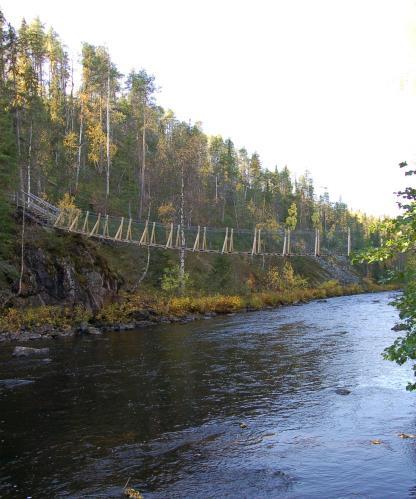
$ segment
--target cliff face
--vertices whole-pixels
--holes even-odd
[[[26,286],[23,293],[29,298],[30,304],[66,304],[70,305],[81,304],[85,305],[89,308],[96,310],[109,301],[117,294],[119,283],[117,277],[110,271],[102,260],[80,241],[67,256],[63,257],[52,254],[40,248],[29,247],[26,257]]]
[[[17,298],[16,293],[18,286],[18,264],[15,260],[14,272],[11,265],[8,266],[8,273],[2,281],[9,280],[9,293],[3,288],[3,302],[17,306],[26,305],[31,306],[60,304],[69,306],[81,304],[92,310],[96,310],[113,299],[116,295],[121,283],[121,278],[110,269],[105,260],[98,253],[94,245],[87,241],[75,235],[60,234],[54,231],[32,225],[28,227],[24,256],[24,266],[23,287],[21,296]]]

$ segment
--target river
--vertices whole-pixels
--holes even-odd
[[[399,439],[398,432],[416,433],[416,395],[405,391],[406,382],[413,378],[410,366],[401,367],[382,359],[381,352],[396,336],[391,330],[398,313],[390,306],[391,292],[335,298],[303,305],[215,318],[182,325],[164,325],[138,331],[108,333],[99,337],[69,338],[30,344],[51,347],[50,362],[38,359],[17,359],[10,356],[14,345],[0,345],[0,380],[15,378],[33,381],[13,388],[4,386],[0,390],[0,497],[119,497],[127,480],[147,498],[376,497],[416,497],[416,439]]]

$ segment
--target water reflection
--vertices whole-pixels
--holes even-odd
[[[117,496],[127,478],[148,497],[300,497],[331,497],[357,494],[384,497],[386,491],[403,496],[410,495],[415,484],[415,441],[405,442],[396,436],[401,431],[416,433],[413,395],[404,392],[405,381],[411,376],[410,371],[383,361],[379,353],[391,342],[395,311],[388,304],[389,294],[377,295],[377,303],[372,295],[340,298],[301,306],[215,319],[186,325],[168,325],[135,332],[113,333],[100,337],[50,342],[52,363],[11,359],[9,346],[2,346],[0,352],[0,379],[33,379],[36,383],[11,390],[0,387],[1,476],[0,495],[21,497],[25,495]],[[337,388],[350,389],[350,395],[338,395]],[[375,438],[381,439],[384,445],[375,446],[368,443]]]

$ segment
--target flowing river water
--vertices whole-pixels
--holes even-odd
[[[3,383],[0,394],[0,497],[120,497],[126,480],[146,498],[377,497],[416,497],[416,439],[400,439],[398,433],[416,433],[416,395],[405,391],[406,382],[413,378],[411,368],[382,360],[381,352],[396,336],[391,330],[398,314],[389,304],[391,292],[336,298],[302,305],[223,317],[181,325],[166,325],[140,330],[30,344],[51,347],[51,361],[12,358],[13,344],[0,346],[0,379],[32,380],[32,383],[13,386]]]

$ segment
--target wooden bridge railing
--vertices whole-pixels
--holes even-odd
[[[174,250],[183,249],[192,252],[227,254],[237,254],[249,256],[263,255],[268,256],[314,256],[349,255],[351,251],[351,230],[334,232],[326,234],[317,229],[307,230],[293,230],[283,229],[271,231],[263,228],[256,228],[252,230],[229,228],[222,229],[198,226],[194,227],[184,227],[185,243],[182,249],[182,230],[181,225],[167,224],[147,221],[140,222],[122,217],[114,217],[100,213],[96,214],[89,211],[84,212],[77,208],[71,209],[61,209],[32,194],[22,193],[18,198],[18,204],[24,204],[27,211],[42,224],[52,226],[58,229],[98,239],[143,246]]]

